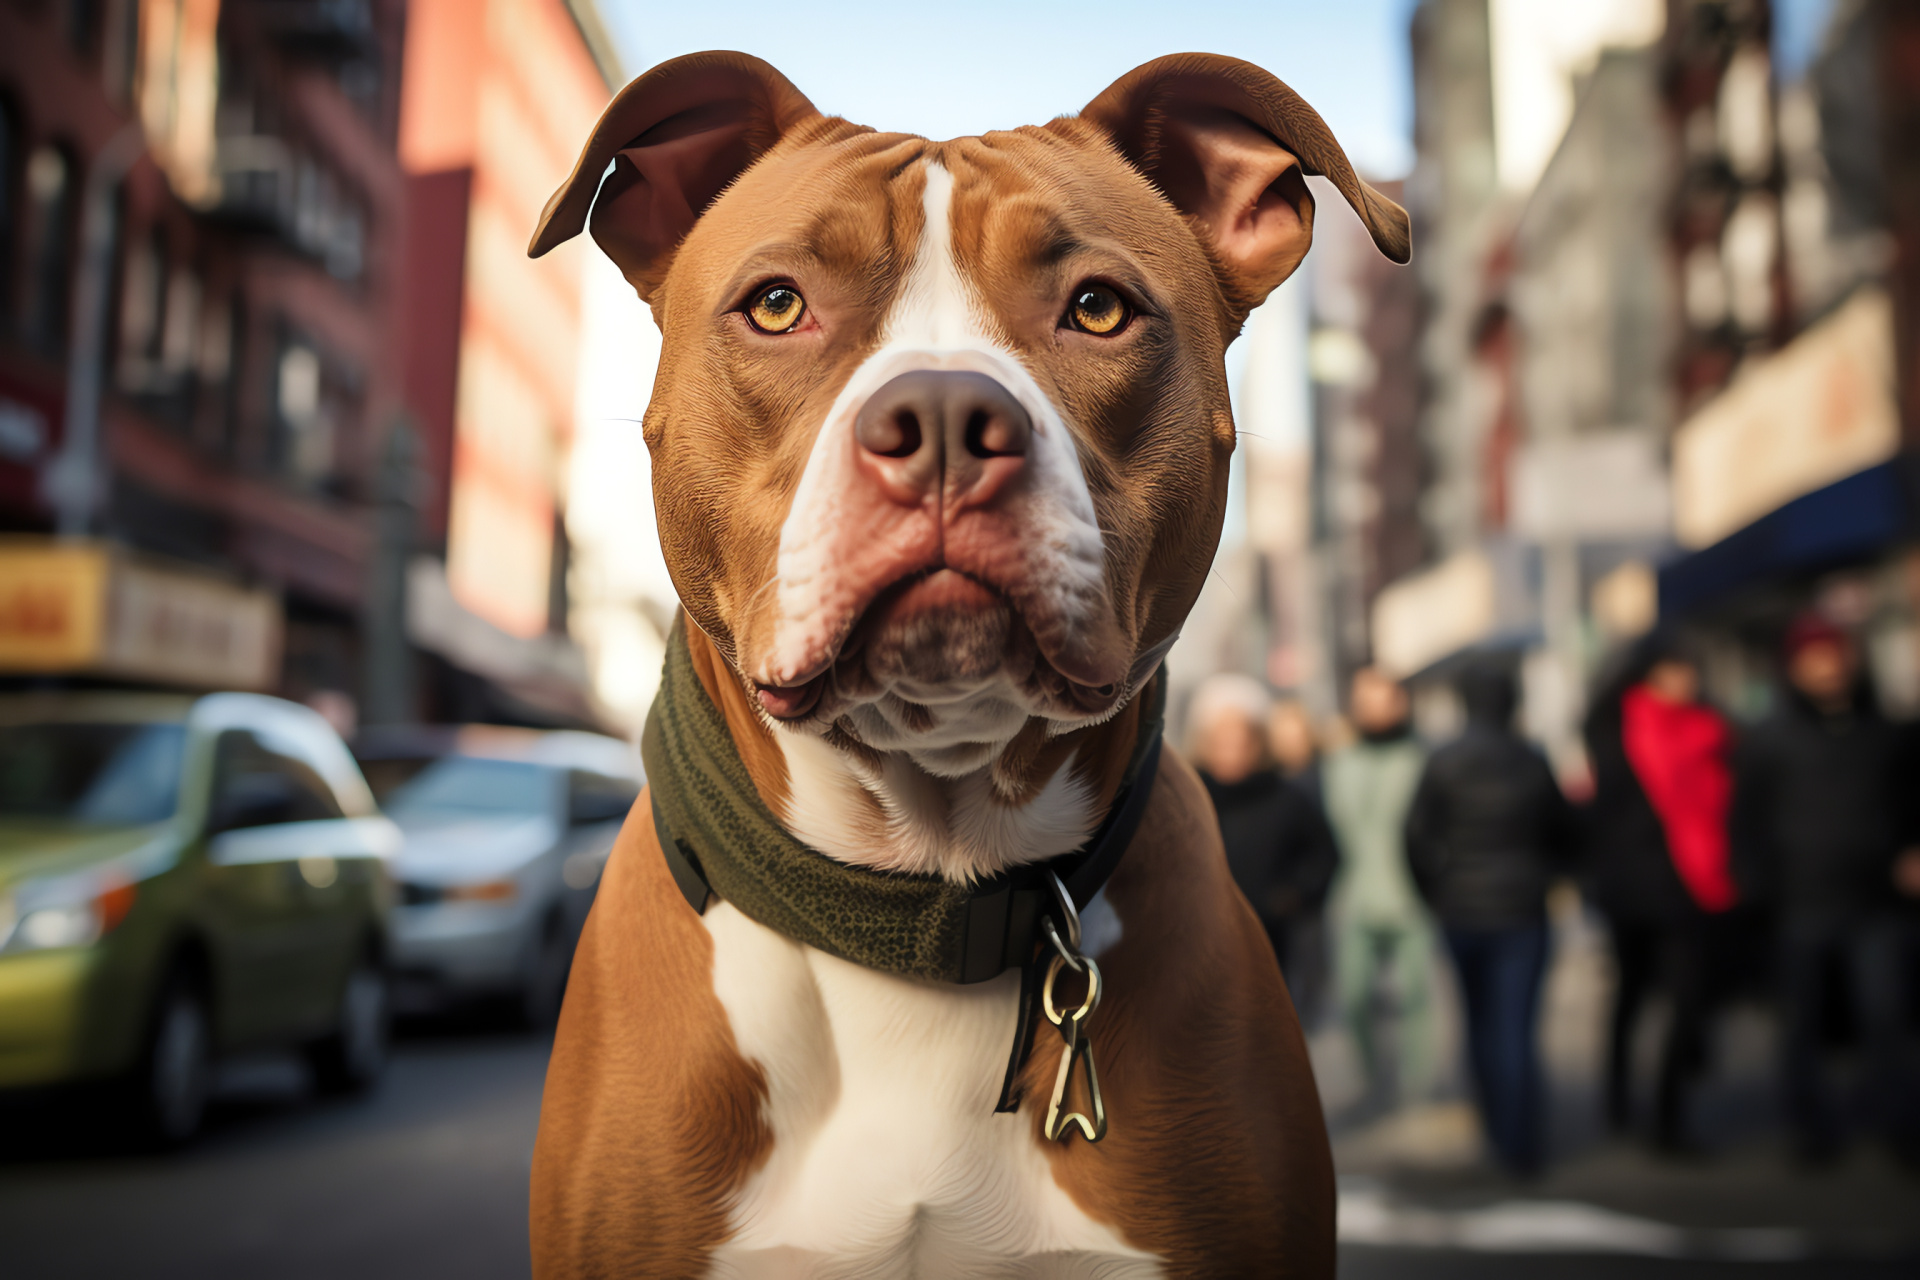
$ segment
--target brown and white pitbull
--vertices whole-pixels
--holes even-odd
[[[1222,353],[1247,316],[1308,252],[1314,208],[1303,174],[1326,174],[1390,258],[1408,258],[1406,214],[1358,179],[1318,114],[1265,70],[1223,56],[1173,55],[1126,74],[1074,118],[949,142],[878,132],[821,114],[776,70],[749,55],[707,52],[656,67],[617,96],[537,228],[536,257],[586,227],[651,307],[664,339],[646,430],[663,548],[684,605],[694,665],[767,809],[805,846],[851,865],[970,881],[1080,847],[1112,805],[1141,721],[1140,699],[1194,600],[1216,548],[1234,439]],[[967,987],[892,976],[790,940],[721,900],[697,914],[675,886],[643,799],[617,845],[581,942],[547,1080],[533,1174],[531,1228],[537,1276],[1331,1276],[1334,1194],[1327,1139],[1303,1040],[1267,940],[1229,877],[1209,802],[1190,768],[1167,754],[1124,862],[1084,914],[1083,945],[1106,973],[1096,1027],[1110,1136],[1048,1141],[1040,1126],[1058,1055],[1043,1037],[1026,1063],[1020,1113],[994,1114],[1015,1020],[1018,972]]]

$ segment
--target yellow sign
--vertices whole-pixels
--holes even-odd
[[[281,639],[281,615],[277,600],[268,593],[246,589],[214,577],[134,558],[105,545],[23,538],[0,540],[0,671],[108,675],[198,688],[267,689],[277,684]]]
[[[0,670],[16,672],[55,672],[85,667],[100,652],[105,609],[108,556],[101,546],[24,543],[0,543]]]

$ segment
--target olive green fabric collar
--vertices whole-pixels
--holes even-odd
[[[642,733],[642,749],[657,832],[678,886],[697,911],[703,911],[709,891],[774,931],[843,959],[889,973],[955,983],[981,982],[1032,960],[1040,917],[1049,903],[1048,871],[1058,874],[1078,907],[1084,908],[1112,872],[1138,824],[1157,766],[1165,702],[1165,678],[1156,676],[1147,690],[1140,729],[1114,810],[1095,837],[1074,853],[966,887],[937,876],[888,873],[841,863],[800,843],[780,825],[761,799],[736,750],[723,716],[707,694],[694,668],[684,627],[673,627],[661,686]]]

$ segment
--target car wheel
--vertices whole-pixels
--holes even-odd
[[[386,1065],[390,1027],[389,983],[385,970],[369,958],[358,963],[349,976],[342,993],[337,1029],[309,1048],[308,1057],[317,1087],[324,1093],[354,1093],[370,1089],[378,1080]]]
[[[198,986],[181,976],[166,983],[154,1015],[147,1045],[133,1086],[138,1123],[147,1138],[160,1145],[170,1147],[187,1144],[200,1130],[212,1081],[212,1036],[206,1001]]]

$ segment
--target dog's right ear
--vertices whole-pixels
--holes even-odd
[[[591,234],[644,300],[649,301],[665,276],[680,242],[712,201],[747,168],[792,129],[821,114],[782,74],[764,61],[742,52],[712,51],[683,56],[657,66],[631,82],[607,107],[567,181],[549,199],[529,246],[529,256],[538,257],[581,232],[591,211]],[[615,168],[601,180],[611,160]]]

